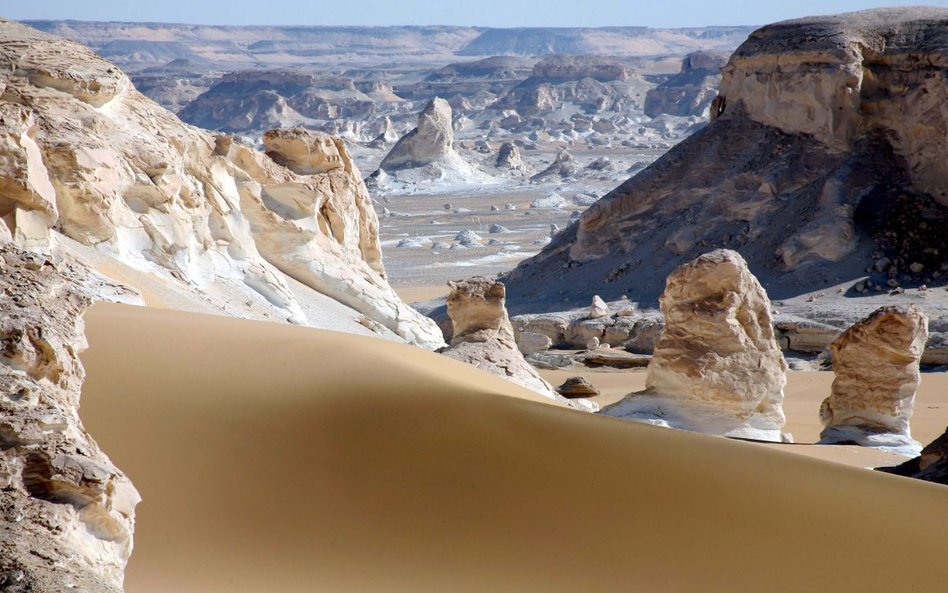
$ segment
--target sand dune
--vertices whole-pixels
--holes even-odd
[[[436,355],[379,340],[305,328],[169,311],[99,304],[86,315],[90,348],[83,357],[88,373],[81,411],[87,427],[141,491],[136,542],[126,581],[128,593],[241,591],[405,593],[640,591],[667,592],[939,591],[948,579],[943,556],[948,544],[948,488],[838,465],[749,444],[593,416],[533,400],[530,392]]]

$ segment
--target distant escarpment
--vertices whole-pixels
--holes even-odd
[[[403,303],[387,283],[381,261],[377,218],[363,180],[340,139],[305,131],[279,132],[267,138],[268,156],[225,136],[215,136],[187,125],[139,93],[121,71],[84,47],[8,21],[0,21],[0,61],[16,66],[0,71],[0,239],[36,253],[69,252],[107,275],[138,289],[145,301],[169,307],[380,334],[435,349],[444,343],[436,326]]]
[[[677,265],[718,246],[739,251],[773,297],[781,298],[838,285],[854,294],[944,283],[948,257],[948,110],[948,9],[879,9],[874,11],[782,22],[759,29],[733,54],[723,69],[720,92],[711,107],[711,123],[593,205],[537,256],[523,263],[505,279],[514,311],[583,303],[595,292],[610,300],[624,295],[644,301],[655,301],[668,274]]]

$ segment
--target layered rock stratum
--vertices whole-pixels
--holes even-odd
[[[775,339],[768,295],[737,252],[718,249],[679,267],[669,278],[660,303],[666,322],[649,364],[645,391],[631,394],[618,403],[603,409],[603,414],[714,434],[774,441],[786,440],[780,431],[786,420],[782,409],[787,365]]]
[[[13,22],[0,22],[0,58],[15,66],[0,73],[0,190],[1,234],[22,247],[41,252],[67,251],[140,289],[146,300],[167,306],[366,332],[359,323],[381,334],[433,349],[444,344],[436,325],[404,304],[385,281],[378,240],[378,221],[361,178],[340,141],[288,132],[271,135],[270,152],[298,170],[299,174],[229,137],[212,135],[185,124],[136,91],[122,71],[76,43],[58,39]],[[308,151],[310,162],[301,167],[299,150]]]
[[[548,398],[586,411],[594,411],[598,406],[585,400],[568,400],[556,392],[523,357],[514,338],[514,332],[505,307],[506,292],[503,283],[482,277],[474,277],[461,281],[448,283],[451,290],[447,302],[447,310],[453,326],[453,332],[450,345],[440,352],[448,357],[467,363],[530,389]]]
[[[910,423],[915,406],[915,396],[920,380],[919,363],[928,335],[928,318],[914,307],[890,306],[881,308],[848,329],[830,345],[835,375],[831,395],[823,401],[820,410],[820,419],[824,426],[821,436],[822,443],[854,443],[894,450],[908,454],[918,454],[922,446],[911,438]]]
[[[95,285],[105,281],[89,269],[67,258],[54,259],[17,248],[8,241],[0,244],[0,295],[2,350],[0,354],[0,556],[0,590],[43,593],[73,590],[121,593],[124,568],[132,550],[135,507],[141,498],[131,482],[107,457],[83,427],[78,414],[84,371],[78,355],[86,346],[81,315],[91,301]]]
[[[552,301],[580,304],[594,289],[611,301],[625,294],[649,302],[660,294],[665,276],[679,264],[715,247],[739,250],[771,293],[783,297],[865,277],[866,268],[885,255],[894,265],[870,277],[876,286],[942,283],[948,238],[940,230],[948,220],[948,117],[944,109],[948,95],[948,10],[932,8],[885,9],[783,22],[761,28],[736,50],[723,69],[720,92],[712,107],[713,121],[588,209],[537,256],[524,262],[506,280],[515,309],[549,306]]]

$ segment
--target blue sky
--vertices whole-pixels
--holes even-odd
[[[67,19],[178,22],[199,24],[262,25],[429,25],[439,24],[505,27],[530,26],[591,26],[622,25],[664,27],[740,24],[760,24],[808,15],[837,13],[876,7],[921,4],[918,0],[875,2],[871,0],[725,0],[721,1],[703,0],[448,0],[439,2],[415,0],[351,0],[347,2],[314,0],[0,0],[0,16],[17,20],[34,19]],[[928,5],[948,8],[948,0],[928,0]]]

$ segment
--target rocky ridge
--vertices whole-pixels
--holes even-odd
[[[0,22],[0,58],[18,67],[0,74],[0,148],[5,156],[0,173],[2,233],[27,249],[48,252],[63,250],[122,275],[122,279],[150,293],[156,281],[171,306],[330,327],[347,316],[349,331],[365,331],[360,322],[383,334],[434,349],[443,344],[436,326],[402,303],[386,282],[379,257],[378,222],[359,174],[341,143],[311,145],[312,152],[338,159],[339,168],[299,175],[229,137],[216,137],[185,124],[137,92],[122,72],[80,45],[43,34],[17,23]]]

